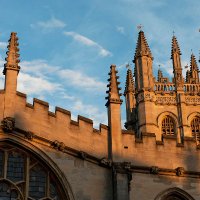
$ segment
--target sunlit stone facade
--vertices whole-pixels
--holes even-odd
[[[18,39],[16,33],[12,33],[9,42],[6,61],[3,72],[5,76],[5,87],[0,92],[0,118],[1,122],[0,137],[0,199],[7,200],[132,200],[200,200],[200,88],[199,71],[194,54],[191,55],[190,68],[187,72],[186,79],[183,78],[179,45],[175,36],[173,36],[171,56],[174,76],[171,82],[168,77],[163,77],[162,71],[158,70],[158,78],[153,77],[153,56],[148,45],[143,30],[138,33],[138,40],[134,57],[135,70],[133,75],[131,68],[127,70],[126,84],[124,93],[126,108],[126,130],[121,128],[121,99],[119,78],[116,65],[110,65],[106,103],[108,114],[108,125],[100,124],[99,129],[93,128],[93,120],[78,115],[77,121],[71,120],[71,112],[57,106],[54,113],[49,111],[49,103],[34,98],[33,105],[26,102],[26,94],[17,91],[17,77],[20,70],[19,59]]]

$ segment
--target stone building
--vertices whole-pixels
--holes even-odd
[[[17,77],[20,70],[19,63],[18,45],[16,33],[12,33],[9,42],[6,61],[3,72],[5,76],[5,88],[0,91],[0,118],[1,122],[0,137],[0,200],[7,200],[107,200],[200,200],[200,88],[199,71],[195,57],[191,54],[191,63],[185,81],[182,74],[181,54],[176,37],[173,35],[171,55],[174,76],[171,82],[159,70],[157,79],[152,75],[153,57],[143,32],[140,30],[133,63],[135,63],[134,82],[132,71],[128,69],[125,89],[124,93],[125,97],[127,119],[125,124],[126,130],[121,127],[121,108],[122,103],[116,66],[111,64],[109,75],[106,107],[108,112],[108,126],[100,124],[99,130],[93,128],[93,120],[78,115],[78,121],[72,121],[70,112],[60,107],[55,107],[55,113],[49,112],[49,103],[34,98],[32,105],[26,102],[26,94],[17,91]]]

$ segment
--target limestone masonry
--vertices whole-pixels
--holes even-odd
[[[5,200],[110,200],[200,200],[200,86],[199,71],[195,55],[191,55],[190,68],[187,72],[186,79],[183,78],[181,62],[181,53],[176,36],[172,37],[171,57],[174,75],[171,82],[162,72],[159,68],[157,79],[153,75],[153,56],[147,42],[143,31],[140,30],[133,60],[135,66],[133,74],[131,69],[127,69],[126,83],[124,92],[126,108],[126,131],[121,126],[121,91],[117,68],[114,64],[110,66],[106,103],[108,114],[108,126],[100,123],[99,130],[93,128],[93,120],[78,115],[78,121],[71,120],[71,112],[57,106],[54,113],[49,111],[49,103],[34,98],[33,104],[27,103],[26,94],[17,91],[17,76],[20,71],[18,41],[16,33],[11,33],[3,73],[5,77],[5,84],[4,89],[0,91],[0,118],[1,122],[0,135],[0,199]]]

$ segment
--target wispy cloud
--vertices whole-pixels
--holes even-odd
[[[21,72],[20,74],[19,72],[18,83],[18,90],[26,93],[32,95],[44,95],[44,93],[52,93],[56,91],[60,90],[61,85],[57,83],[52,82],[43,78],[30,75],[31,74],[26,74]]]
[[[40,21],[35,24],[31,24],[32,29],[33,28],[38,27],[45,29],[54,29],[59,28],[63,28],[67,25],[62,21],[61,20],[54,18],[56,17],[52,17],[52,18],[46,21]]]
[[[8,45],[7,42],[0,42],[0,49],[6,49],[7,45]]]
[[[99,122],[106,124],[107,124],[107,116],[106,112],[104,112],[97,107],[98,106],[89,105],[84,103],[80,100],[78,100],[74,102],[74,104],[71,109],[73,110],[71,111],[77,112],[81,114],[83,113],[87,115],[87,116],[93,120],[95,128],[96,127],[99,125]]]
[[[125,35],[125,31],[124,27],[120,26],[118,26],[117,25],[116,30],[123,35]]]
[[[101,46],[101,45],[94,41],[82,35],[75,32],[66,32],[65,30],[64,35],[69,36],[70,36],[75,40],[87,46],[97,48],[98,52],[99,50],[99,55],[103,57],[110,56],[112,56],[112,53]]]
[[[106,88],[106,84],[102,82],[97,80],[96,78],[90,77],[84,74],[79,71],[72,70],[68,69],[66,69],[58,72],[58,73],[60,77],[61,78],[66,81],[67,84],[87,90],[100,91],[104,91]]]

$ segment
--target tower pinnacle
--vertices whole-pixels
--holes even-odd
[[[172,44],[171,55],[171,59],[173,59],[173,55],[176,54],[181,55],[181,53],[178,43],[177,39],[175,35],[173,35],[172,40]]]
[[[105,92],[109,94],[108,95],[106,98],[108,100],[106,104],[107,107],[110,102],[115,103],[121,104],[122,103],[122,99],[121,101],[120,97],[122,94],[118,92],[122,89],[119,87],[118,87],[120,83],[119,81],[118,83],[118,80],[119,76],[117,76],[118,70],[117,72],[116,67],[115,65],[111,65],[110,67],[110,71],[108,75],[110,76],[108,80],[109,82],[108,86],[107,84],[108,89],[109,90]]]
[[[8,47],[8,51],[6,52],[7,56],[7,58],[5,60],[7,61],[5,65],[4,66],[3,74],[5,75],[7,70],[14,70],[19,72],[20,68],[21,67],[17,64],[21,61],[17,58],[19,58],[19,53],[18,55],[19,50],[18,45],[18,39],[16,35],[18,35],[14,32],[12,32],[10,38],[8,42],[9,42]]]
[[[134,63],[137,57],[146,56],[151,57],[153,59],[151,51],[147,42],[143,31],[141,30],[138,35],[138,38],[135,52],[134,61]]]

